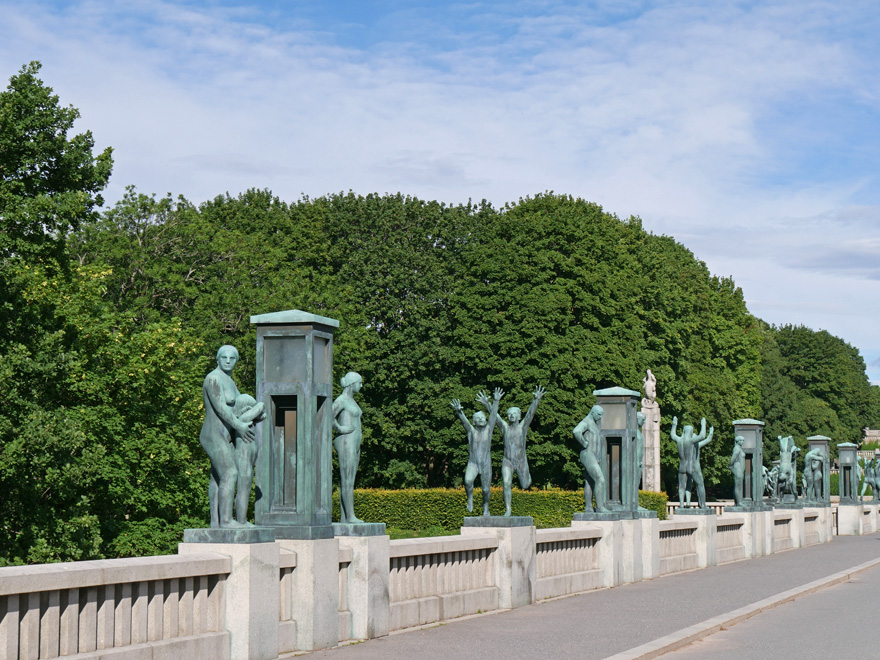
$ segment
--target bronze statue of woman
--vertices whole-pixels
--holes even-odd
[[[359,462],[362,438],[361,421],[362,410],[354,399],[354,394],[362,390],[363,378],[356,372],[348,372],[340,381],[344,392],[333,402],[333,427],[337,434],[333,442],[337,452],[340,471],[340,487],[341,523],[359,523],[363,522],[354,515],[353,506],[353,494],[355,477]]]
[[[235,416],[233,408],[240,392],[230,376],[239,358],[238,350],[232,345],[224,345],[216,352],[217,367],[206,376],[203,383],[203,398],[205,417],[199,439],[211,462],[209,489],[211,528],[240,528],[250,526],[246,523],[240,523],[233,519],[233,500],[238,477],[233,440],[234,434],[247,443],[254,443],[255,433],[249,421],[240,420]]]

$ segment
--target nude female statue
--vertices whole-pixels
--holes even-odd
[[[337,434],[334,440],[334,446],[337,452],[340,471],[340,487],[341,523],[359,523],[363,522],[354,515],[353,504],[354,482],[359,462],[362,439],[361,419],[362,411],[353,396],[362,389],[363,378],[357,372],[349,372],[339,380],[343,388],[343,392],[333,403],[333,427]]]
[[[734,478],[734,496],[735,506],[742,506],[744,478],[745,474],[745,451],[743,450],[744,436],[735,436],[734,447],[729,464],[731,470]]]
[[[240,394],[231,374],[239,358],[238,350],[232,345],[224,345],[218,350],[216,358],[218,366],[205,377],[203,384],[203,400],[205,416],[199,439],[211,462],[209,489],[209,505],[212,528],[243,528],[251,525],[233,520],[233,500],[238,477],[233,441],[234,433],[245,443],[254,443],[255,433],[250,421],[242,421],[235,416],[233,408]]]

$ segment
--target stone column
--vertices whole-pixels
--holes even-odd
[[[737,512],[737,515],[741,515],[745,520],[743,528],[743,541],[746,559],[759,557],[773,553],[773,530],[774,524],[773,509],[765,511],[751,511]]]
[[[296,651],[308,651],[336,646],[339,641],[339,546],[337,537],[327,539],[293,540],[286,539],[275,541],[284,549],[296,553],[297,561],[293,575],[292,596],[290,605],[292,617],[296,624]],[[276,590],[275,601],[279,598]],[[276,612],[276,627],[278,616]]]
[[[641,524],[642,530],[641,543],[642,579],[652,579],[660,576],[659,524],[659,520],[656,516],[652,518],[644,518],[637,521]]]
[[[697,558],[697,564],[699,568],[704,568],[717,565],[717,515],[711,514],[709,515],[697,515],[692,517],[697,523],[697,527],[695,531],[695,543]]]
[[[514,608],[532,604],[536,601],[536,540],[535,527],[531,525],[514,527],[461,527],[461,535],[480,534],[494,534],[498,539],[498,546],[494,556],[495,584],[499,591],[499,607],[503,609]]]
[[[838,506],[838,536],[853,535],[861,535],[863,532],[863,506],[860,504],[842,504]]]
[[[348,601],[352,619],[351,639],[370,639],[388,635],[390,630],[390,541],[387,535],[379,536],[345,536],[337,537],[340,546],[351,548],[352,558],[348,571]]]
[[[645,444],[642,477],[642,490],[661,491],[660,472],[660,418],[661,414],[659,404],[653,399],[643,398],[641,404],[641,410],[646,417],[642,431]]]
[[[870,530],[865,529],[865,533],[872,533],[878,531],[878,524],[880,516],[880,511],[878,511],[878,503],[873,501],[862,504],[866,510],[870,510]]]
[[[279,596],[280,556],[279,547],[273,542],[258,543],[180,543],[177,550],[180,555],[209,552],[214,552],[231,557],[232,570],[225,582],[225,626],[230,636],[230,660],[275,660],[279,653]]]

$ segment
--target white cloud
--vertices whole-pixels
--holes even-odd
[[[584,197],[621,216],[640,215],[648,229],[676,236],[720,274],[731,274],[744,289],[752,311],[766,320],[825,328],[869,352],[880,353],[876,332],[878,199],[874,171],[845,169],[847,149],[878,157],[860,143],[840,144],[844,130],[824,106],[840,104],[877,130],[877,75],[868,64],[877,58],[872,5],[788,2],[755,5],[681,2],[656,5],[520,3],[454,8],[457,23],[437,23],[431,15],[408,12],[377,19],[388,34],[367,48],[348,47],[330,25],[280,13],[270,24],[251,7],[204,8],[159,1],[69,3],[65,8],[0,1],[0,67],[10,75],[30,58],[44,61],[43,77],[65,101],[80,108],[99,145],[114,145],[116,168],[107,199],[117,200],[128,183],[146,192],[183,194],[197,202],[222,193],[266,186],[288,201],[342,190],[400,192],[450,202],[487,198],[499,204],[548,189]],[[829,152],[840,156],[843,169],[822,170]]]

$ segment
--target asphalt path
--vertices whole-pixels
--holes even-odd
[[[880,534],[857,537],[835,537],[832,542],[758,558],[554,600],[503,612],[454,620],[431,627],[397,633],[386,637],[310,653],[310,657],[340,660],[375,658],[386,660],[448,660],[473,657],[482,660],[532,660],[550,657],[560,659],[599,660],[627,651],[695,625],[880,557]],[[816,621],[813,634],[820,628],[821,621]],[[855,654],[852,658],[880,656]],[[849,610],[863,607],[855,602]],[[865,610],[876,609],[865,602]]]
[[[725,630],[718,632],[679,650],[661,656],[663,660],[695,660],[699,658],[711,658],[715,660],[741,660],[745,658],[784,657],[802,660],[824,660],[831,657],[846,658],[851,660],[874,659],[880,657],[880,650],[874,634],[880,597],[880,566],[858,573],[847,581],[807,595],[767,611]]]

